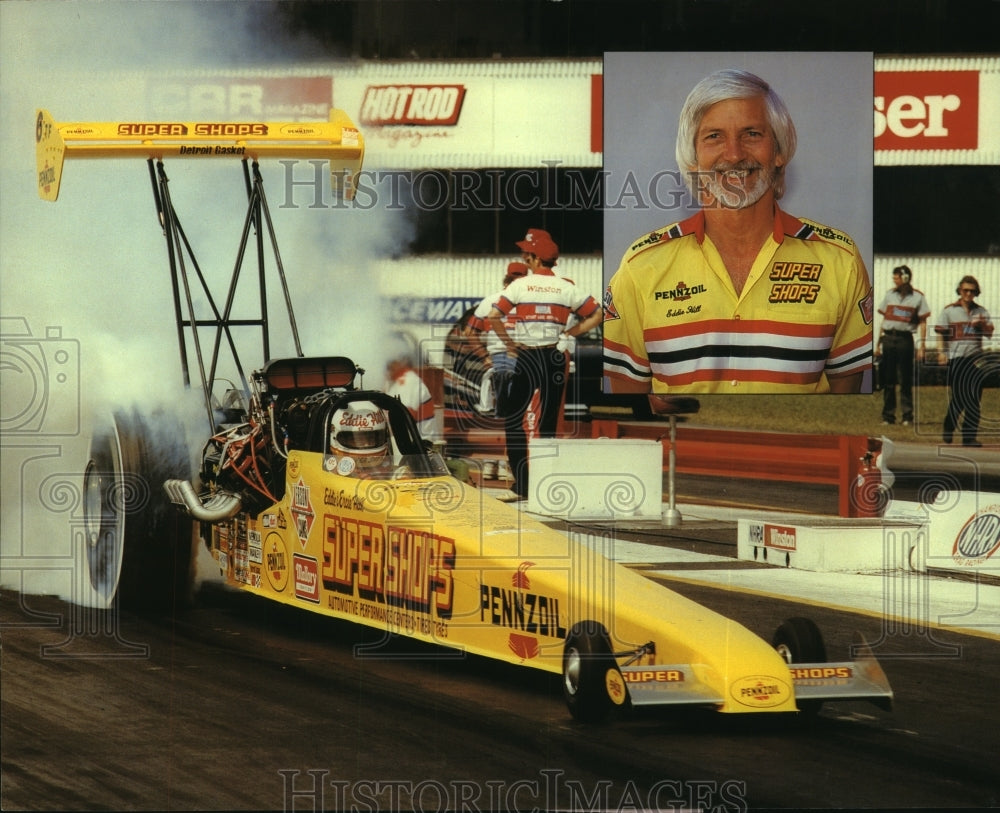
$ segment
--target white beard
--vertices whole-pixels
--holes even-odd
[[[709,171],[698,173],[701,187],[708,192],[720,207],[728,209],[740,209],[747,208],[758,202],[768,190],[773,187],[777,169],[767,175],[761,165],[748,162],[738,162],[732,165],[718,164]],[[752,185],[746,188],[743,184],[751,171],[756,171]]]

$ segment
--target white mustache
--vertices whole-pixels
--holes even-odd
[[[721,163],[713,166],[712,171],[718,174],[730,177],[736,179],[745,177],[754,171],[758,171],[762,169],[762,165],[756,162],[741,161],[731,164]]]
[[[763,165],[756,161],[744,159],[736,162],[719,162],[712,167],[708,176],[704,179],[705,189],[725,208],[744,208],[756,202],[766,191],[773,179],[768,179],[765,175]]]

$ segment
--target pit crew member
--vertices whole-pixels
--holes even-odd
[[[432,442],[439,440],[435,422],[435,408],[430,390],[414,368],[414,362],[411,356],[401,355],[389,361],[386,368],[388,380],[386,390],[389,395],[398,398],[410,412],[416,422],[421,437],[426,441]]]
[[[893,269],[892,276],[894,287],[885,294],[878,308],[882,321],[879,338],[875,350],[876,358],[881,357],[880,371],[883,390],[882,423],[895,424],[896,387],[898,383],[902,425],[910,425],[913,420],[913,400],[912,391],[915,361],[923,361],[930,308],[922,292],[912,287],[912,270],[903,264]],[[919,331],[919,340],[915,343],[915,335]]]
[[[950,444],[961,420],[961,441],[964,446],[978,447],[982,445],[977,438],[981,415],[981,400],[987,372],[977,364],[982,355],[983,338],[993,336],[994,328],[989,312],[974,300],[981,293],[976,277],[966,275],[962,278],[956,290],[960,299],[944,308],[934,328],[944,345],[943,351],[948,355],[948,383],[950,390],[949,403],[943,426],[943,441]]]
[[[491,309],[488,319],[494,332],[516,361],[509,388],[509,408],[504,416],[507,453],[514,481],[512,487],[513,499],[527,499],[528,479],[527,433],[524,427],[524,418],[536,391],[539,398],[539,437],[554,437],[557,426],[559,409],[566,383],[568,358],[564,348],[571,339],[590,330],[601,322],[602,311],[596,300],[569,280],[556,275],[553,269],[559,256],[558,246],[546,230],[529,229],[524,239],[516,243],[531,273],[512,281]],[[508,331],[504,321],[513,313],[515,317],[513,331]],[[580,320],[568,327],[573,316]]]

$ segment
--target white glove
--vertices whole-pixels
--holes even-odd
[[[576,344],[576,337],[572,336],[565,332],[562,332],[556,344],[556,349],[560,352],[568,352],[572,354],[574,352]]]

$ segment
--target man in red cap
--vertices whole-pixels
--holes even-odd
[[[554,437],[567,374],[567,356],[564,348],[568,341],[600,324],[604,313],[596,300],[569,280],[556,275],[552,269],[559,255],[558,247],[546,230],[529,229],[524,239],[516,243],[532,273],[512,281],[491,309],[488,319],[498,338],[516,360],[508,391],[508,407],[505,411],[505,430],[507,451],[514,479],[512,490],[516,499],[526,499],[528,495],[528,438],[522,422],[536,390],[539,398],[539,436]],[[505,320],[512,314],[516,317],[512,330],[508,330]],[[573,316],[579,320],[571,327],[567,327]]]
[[[532,228],[528,230],[525,238],[515,244],[521,249],[524,262],[530,267],[533,273],[545,273],[539,269],[550,269],[555,265],[559,255],[558,245],[554,241],[549,233],[545,230]]]

